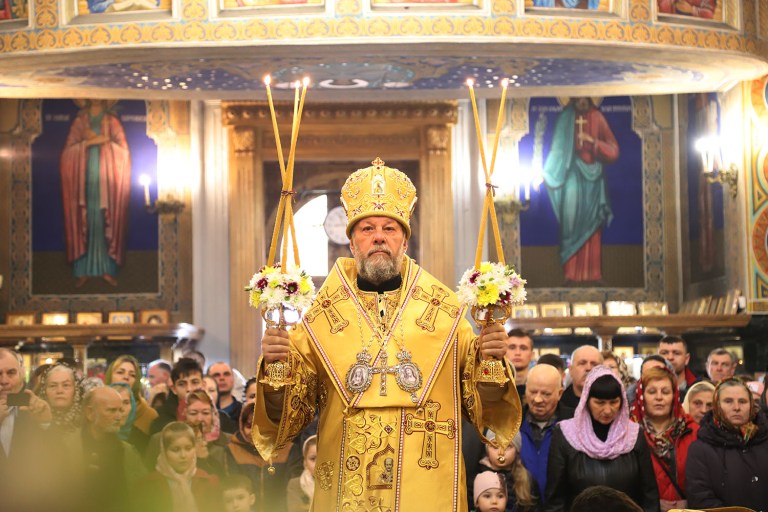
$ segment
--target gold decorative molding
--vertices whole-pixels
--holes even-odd
[[[89,23],[70,24],[66,0],[32,0],[29,7],[30,25],[6,25],[0,36],[0,54],[13,54],[144,45],[186,48],[190,43],[196,45],[209,42],[254,44],[276,42],[315,44],[319,41],[332,44],[354,38],[360,43],[398,42],[402,40],[418,44],[418,38],[428,39],[439,35],[475,43],[507,38],[521,42],[533,41],[538,44],[574,42],[610,45],[614,43],[653,45],[666,48],[713,49],[766,59],[764,2],[755,0],[723,0],[723,22],[675,16],[659,19],[654,6],[657,0],[614,0],[612,13],[600,13],[561,9],[545,12],[525,12],[524,0],[488,0],[490,8],[485,11],[455,11],[455,5],[445,4],[446,9],[422,14],[409,11],[397,16],[382,15],[363,6],[371,0],[338,0],[334,12],[305,13],[302,8],[273,11],[255,9],[237,16],[223,16],[205,0],[181,0],[172,12],[159,11],[156,18],[137,17],[134,13],[93,15]]]
[[[253,128],[243,127],[236,127],[232,132],[232,140],[235,153],[253,153],[256,149],[256,133]]]
[[[376,122],[380,124],[401,124],[405,122],[413,126],[432,124],[455,124],[457,119],[457,103],[453,101],[408,104],[402,103],[354,103],[329,106],[322,104],[305,104],[301,126],[345,122]],[[224,103],[222,107],[224,125],[272,126],[269,108],[267,102],[242,102],[238,103]],[[277,103],[275,107],[276,117],[279,123],[289,124],[293,116],[293,104]]]
[[[342,133],[324,135],[320,134],[300,134],[300,152],[304,154],[308,150],[314,152],[314,149],[346,147],[390,147],[394,148],[399,146],[418,145],[418,133],[397,134],[364,134],[358,135]],[[261,147],[267,152],[275,151],[275,139],[272,131],[263,135]],[[286,134],[280,137],[284,148],[289,141]]]
[[[445,126],[431,126],[426,129],[427,148],[430,154],[437,155],[443,155],[449,150],[450,136],[450,130]]]

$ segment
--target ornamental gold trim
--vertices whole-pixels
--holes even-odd
[[[303,126],[345,123],[376,122],[382,124],[402,124],[405,120],[414,125],[456,124],[458,116],[458,104],[454,100],[444,102],[393,103],[357,103],[328,105],[318,104],[308,104],[304,107],[302,121]],[[271,127],[271,118],[267,102],[225,102],[222,106],[223,123],[228,126],[237,125],[262,126]],[[275,103],[276,117],[279,123],[290,123],[293,115],[293,106],[286,103]],[[302,145],[306,138],[302,137]]]

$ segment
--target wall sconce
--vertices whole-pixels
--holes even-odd
[[[494,200],[497,212],[501,217],[504,223],[513,223],[522,211],[526,211],[530,208],[531,200],[531,189],[538,191],[540,186],[543,181],[540,169],[518,167],[517,171],[507,170],[504,175],[501,170],[499,175],[507,177],[504,179],[500,179],[498,191]]]
[[[144,191],[145,206],[149,214],[173,215],[177,215],[183,211],[185,204],[181,201],[177,199],[171,194],[167,194],[163,200],[158,197],[153,206],[150,199],[149,185],[151,184],[151,179],[148,175],[144,174],[139,177],[139,183],[143,186]]]
[[[505,224],[512,224],[519,215],[521,211],[527,211],[530,206],[530,197],[529,195],[522,200],[517,196],[510,194],[506,194],[502,195],[498,195],[494,200],[497,213]]]
[[[710,137],[705,137],[696,141],[695,148],[701,153],[702,163],[702,171],[709,183],[719,183],[721,186],[728,185],[731,197],[734,199],[737,197],[738,167],[735,163],[731,163],[728,167],[725,167],[722,162],[720,141],[716,138]]]

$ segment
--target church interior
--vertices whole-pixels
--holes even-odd
[[[378,158],[408,174],[419,192],[407,254],[450,287],[474,264],[479,231],[483,233],[483,260],[499,261],[491,224],[497,224],[504,258],[527,280],[527,303],[514,309],[508,325],[534,331],[537,351],[565,356],[584,343],[601,344],[628,358],[655,350],[661,333],[683,334],[700,369],[709,350],[722,345],[737,353],[744,371],[763,375],[768,365],[768,324],[761,316],[768,313],[768,3],[756,0],[221,0],[0,0],[0,345],[18,349],[32,367],[62,356],[77,358],[85,368],[97,367],[128,351],[145,363],[196,348],[211,361],[228,360],[246,376],[255,374],[264,322],[243,291],[254,272],[266,263],[281,194],[281,158],[288,154],[293,123],[297,126],[292,202],[301,261],[318,288],[337,257],[349,255],[339,194],[347,175]],[[88,168],[101,174],[101,200],[92,200],[83,186]],[[497,220],[480,230],[486,191],[492,190]],[[309,78],[301,117],[296,115],[297,82]],[[84,222],[85,207],[108,211],[103,223]],[[101,256],[83,257],[93,233],[101,240]],[[498,140],[492,183],[484,174]],[[80,149],[102,144],[101,155]]]

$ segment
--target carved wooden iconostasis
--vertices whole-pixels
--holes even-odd
[[[327,193],[328,209],[338,205],[339,192],[347,176],[357,169],[369,166],[376,157],[408,174],[418,187],[418,200],[413,225],[414,234],[407,253],[445,283],[453,283],[453,225],[451,177],[451,127],[457,120],[456,102],[425,103],[307,104],[304,109],[296,151],[295,212],[314,197]],[[232,363],[238,367],[251,367],[258,357],[258,341],[261,333],[261,320],[257,312],[249,307],[242,289],[256,270],[266,263],[281,185],[274,135],[268,105],[264,102],[230,102],[222,105],[223,121],[228,130],[230,186],[230,332]],[[276,109],[284,154],[287,159],[293,106],[277,103]],[[335,244],[329,247],[328,260],[350,255],[347,246]],[[420,212],[441,212],[436,215]]]

